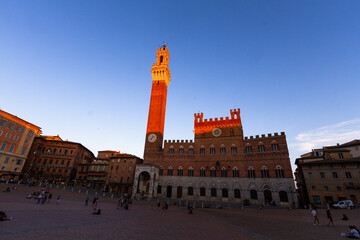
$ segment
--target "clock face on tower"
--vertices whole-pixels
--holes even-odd
[[[212,132],[213,136],[218,137],[222,134],[222,132],[220,128],[216,128],[212,130]]]
[[[148,141],[151,142],[155,142],[157,138],[156,134],[152,133],[153,134],[149,134],[148,137]]]

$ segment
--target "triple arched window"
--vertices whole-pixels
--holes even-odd
[[[235,144],[234,143],[231,147],[231,154],[237,154],[237,148]]]
[[[255,178],[256,176],[255,175],[255,171],[253,167],[251,165],[248,169],[248,177],[251,178]]]
[[[193,175],[194,177],[194,171],[192,166],[191,165],[188,169],[188,176],[192,177]]]
[[[205,177],[206,175],[206,171],[204,167],[201,167],[200,170],[200,177]]]
[[[193,155],[194,154],[194,150],[193,146],[190,146],[188,150],[188,154]]]
[[[265,166],[263,166],[261,170],[262,179],[263,178],[269,178],[269,171],[267,167]]]
[[[177,172],[178,170],[177,175],[179,176],[183,176],[183,168],[180,166],[179,165]]]
[[[185,147],[181,146],[179,148],[179,154],[182,155],[184,154],[184,148]]]
[[[211,145],[210,150],[210,154],[214,155],[215,153],[215,149],[214,145]]]
[[[233,170],[233,176],[234,178],[238,178],[239,176],[239,171],[237,167],[234,167]]]
[[[276,169],[276,177],[279,178],[284,178],[284,170],[280,167],[282,166],[277,166]]]
[[[220,147],[220,154],[226,154],[226,149],[224,145],[222,144]]]
[[[210,171],[210,177],[216,177],[216,170],[213,166]]]
[[[200,148],[200,155],[205,155],[205,148],[206,147],[202,146]]]
[[[174,146],[170,146],[169,149],[169,154],[174,154]]]
[[[227,177],[227,172],[226,167],[222,167],[221,172],[221,177]]]
[[[171,165],[170,167],[168,167],[167,175],[169,176],[173,176],[173,169]]]
[[[247,145],[245,148],[246,153],[252,153],[252,146],[251,145]]]
[[[275,142],[271,144],[272,151],[279,151],[280,149],[279,148],[279,144]]]
[[[265,145],[262,143],[261,142],[258,146],[259,153],[260,152],[265,152]]]

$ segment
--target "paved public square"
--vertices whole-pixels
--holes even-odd
[[[52,189],[53,199],[48,203],[38,205],[34,199],[25,199],[26,195],[40,189],[36,187],[28,187],[17,185],[18,190],[9,192],[3,192],[8,185],[0,184],[0,211],[5,211],[8,216],[12,216],[12,221],[0,222],[0,239],[83,239],[317,239],[346,239],[339,235],[343,232],[348,232],[348,224],[360,225],[360,209],[348,210],[332,210],[335,227],[326,226],[328,220],[324,209],[319,210],[320,226],[314,226],[312,217],[309,210],[267,209],[262,210],[252,209],[195,209],[193,215],[188,214],[187,210],[177,206],[169,206],[168,210],[158,209],[155,203],[134,202],[128,211],[123,209],[117,210],[117,199],[106,198],[100,197],[99,205],[102,211],[102,216],[92,215],[91,201],[94,196],[90,195],[89,207],[84,205],[86,195],[58,189]],[[350,220],[345,222],[340,219],[343,213],[347,214]],[[56,199],[59,194],[62,198],[60,204],[56,206]]]

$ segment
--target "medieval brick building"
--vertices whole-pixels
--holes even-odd
[[[286,140],[284,132],[251,137],[244,137],[240,113],[240,109],[230,110],[230,117],[204,119],[203,113],[194,114],[194,140],[163,140],[167,92],[167,88],[170,81],[169,56],[168,48],[164,46],[157,50],[157,60],[151,70],[153,78],[144,155],[144,164],[137,165],[134,182],[133,195],[140,194],[150,197],[229,202],[243,202],[245,199],[252,204],[266,204],[272,202],[282,205],[297,205],[297,200]]]
[[[78,165],[82,163],[89,163],[95,158],[92,152],[81,144],[76,142],[64,141],[58,136],[40,136],[35,138],[34,143],[33,143],[27,160],[22,172],[25,178],[33,178],[37,180],[41,180],[46,179],[54,183],[58,183],[75,184],[75,180],[78,169]]]

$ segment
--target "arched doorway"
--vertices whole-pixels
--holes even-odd
[[[171,198],[172,192],[172,186],[167,186],[167,192],[166,196],[167,198]]]
[[[182,192],[183,188],[180,186],[178,186],[177,189],[177,198],[182,198]]]
[[[265,204],[270,204],[272,201],[272,194],[270,190],[264,190],[264,194]]]
[[[138,187],[138,191],[136,191],[142,195],[147,197],[149,193],[150,183],[150,174],[148,172],[144,171],[145,172],[141,172],[139,176]]]

